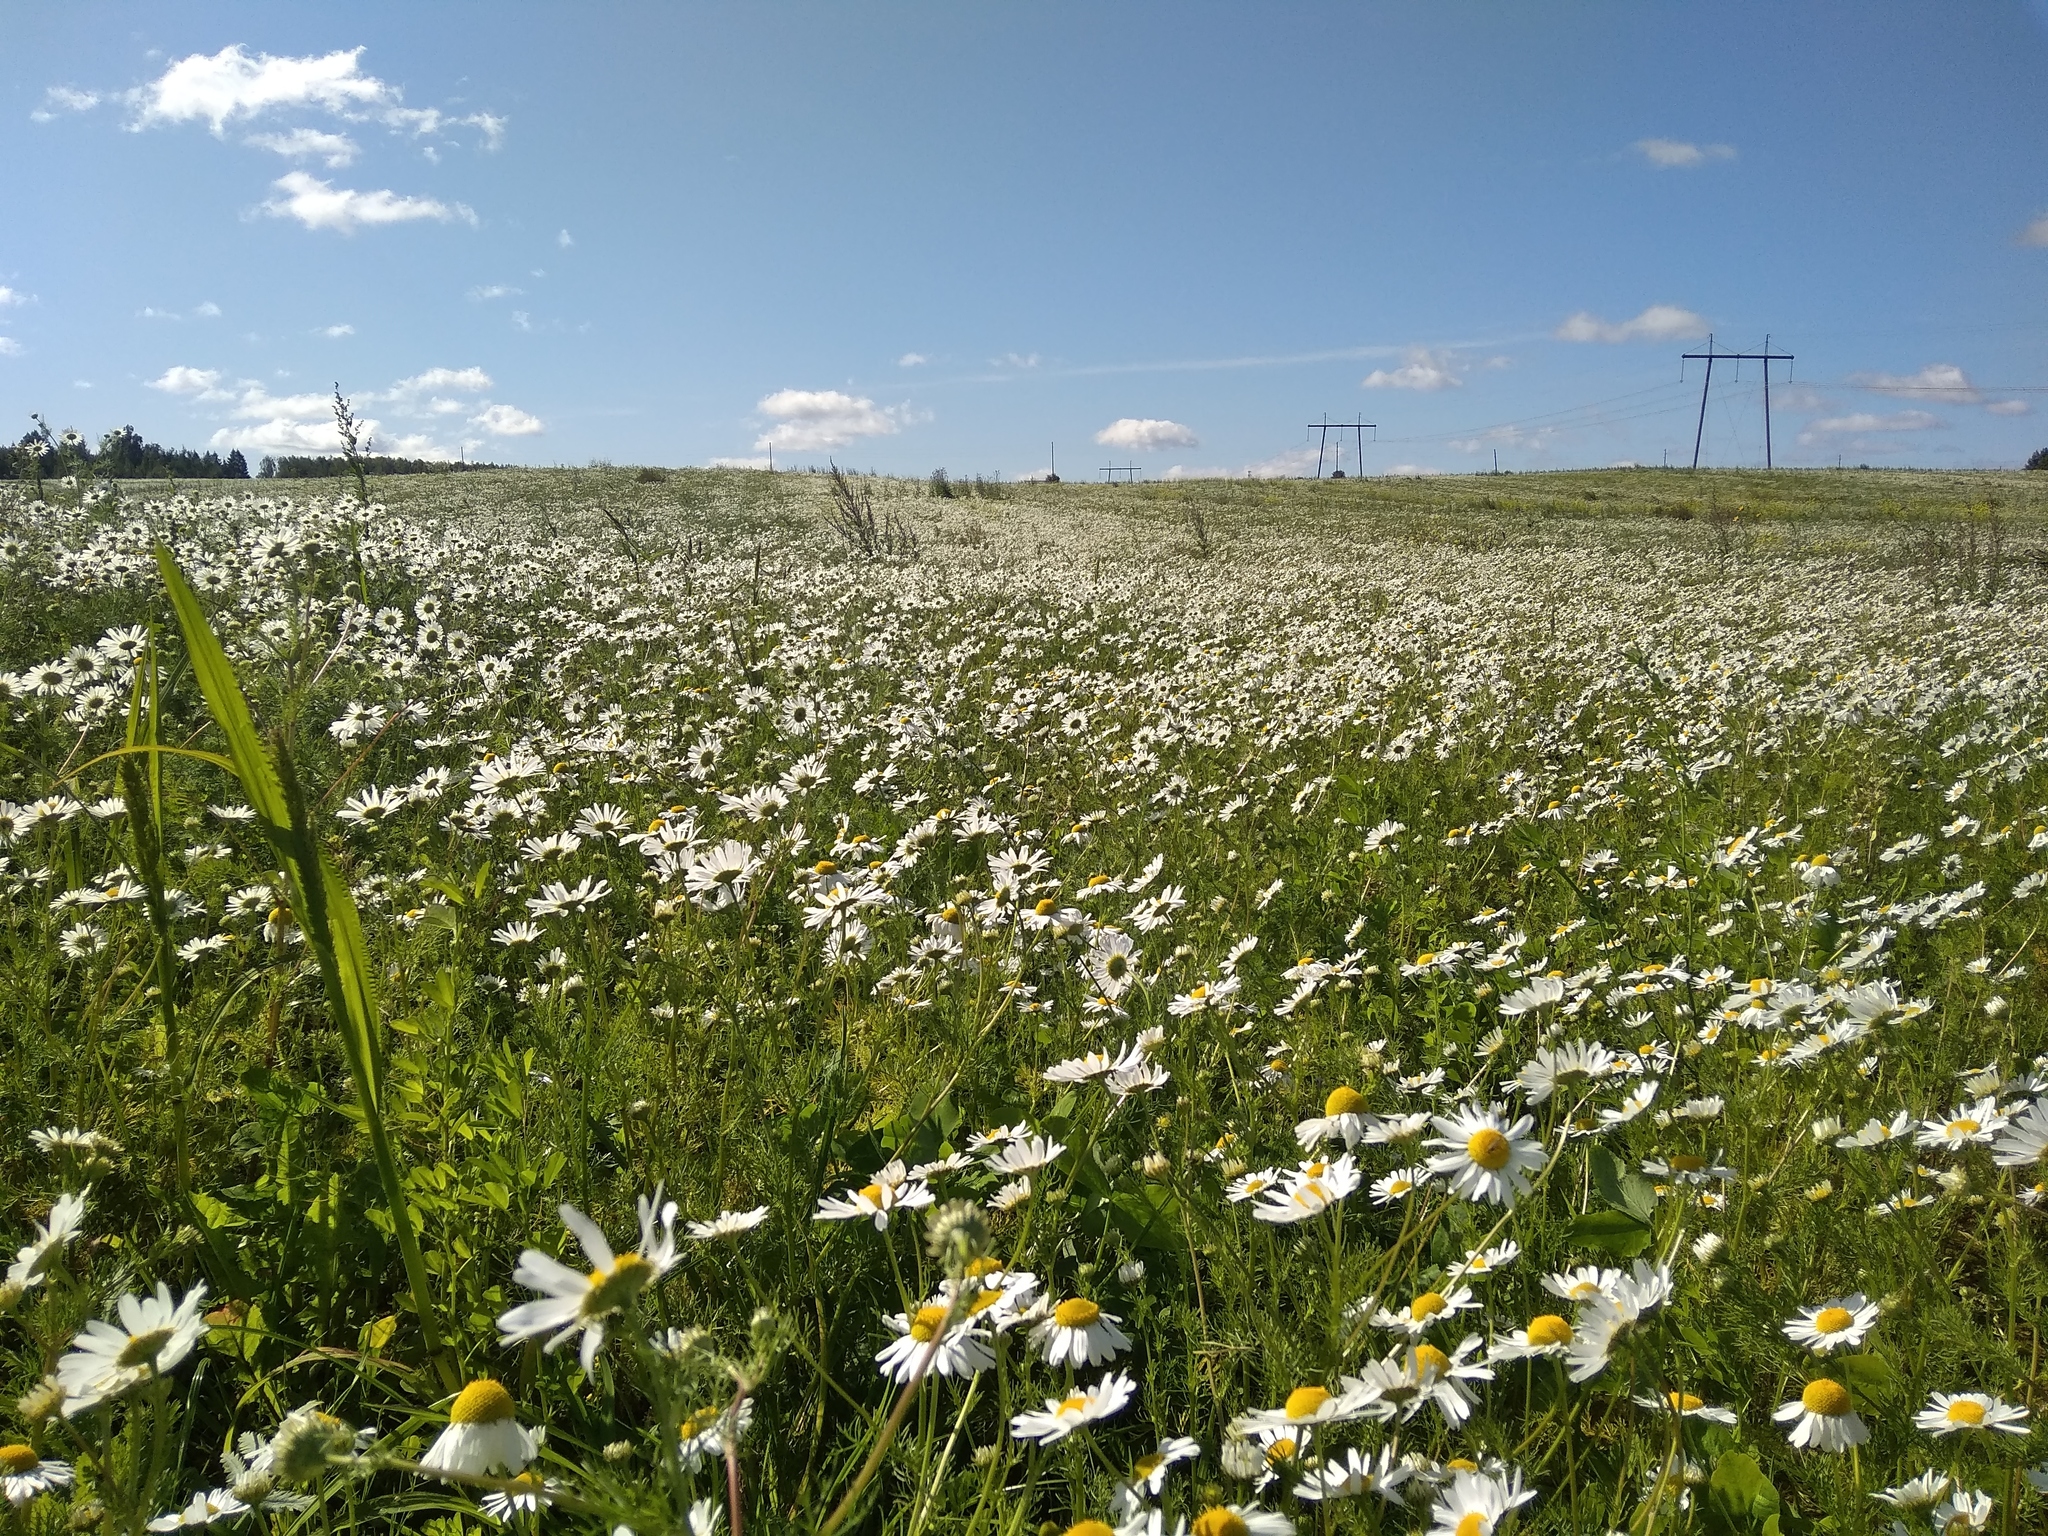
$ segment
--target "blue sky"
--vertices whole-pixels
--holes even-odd
[[[1778,464],[2014,465],[2048,438],[2048,0],[1894,5],[1029,4],[467,5],[35,6],[12,18],[0,146],[16,187],[0,242],[0,434],[17,435],[32,410],[93,435],[126,422],[164,443],[279,452],[332,446],[321,397],[339,380],[387,451],[539,463],[837,462],[900,472],[1043,474],[1055,442],[1061,474],[1298,473],[1314,464],[1310,420],[1374,420],[1366,472],[1689,462],[1704,344],[1796,353],[1771,376]],[[1760,373],[1717,367],[1702,462],[1762,463]]]

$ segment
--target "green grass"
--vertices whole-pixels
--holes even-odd
[[[2043,1164],[1992,1160],[2018,1141],[1836,1148],[1869,1118],[1950,1121],[1983,1097],[2018,1118],[2042,1091],[2041,954],[2048,550],[2042,475],[1617,471],[1382,481],[1013,486],[1000,498],[933,498],[925,481],[877,481],[876,508],[913,524],[916,562],[862,562],[832,541],[822,476],[625,469],[374,480],[368,510],[286,483],[168,504],[140,485],[83,506],[2,502],[0,812],[68,794],[0,847],[1,1229],[26,1243],[61,1191],[91,1185],[82,1233],[0,1323],[1,1402],[27,1391],[121,1294],[205,1283],[209,1322],[193,1355],[100,1410],[0,1430],[77,1466],[77,1483],[12,1516],[37,1532],[139,1524],[235,1480],[220,1456],[311,1402],[378,1437],[293,1483],[314,1502],[248,1516],[279,1528],[490,1523],[469,1486],[418,1475],[462,1378],[503,1380],[559,1488],[550,1526],[683,1530],[698,1499],[758,1527],[992,1534],[1110,1521],[1117,1478],[1168,1435],[1201,1447],[1165,1474],[1166,1525],[1231,1502],[1332,1531],[1422,1529],[1466,1462],[1534,1489],[1522,1531],[1887,1530],[1894,1513],[1866,1495],[1932,1468],[1996,1500],[1993,1529],[2037,1527],[2039,1436],[1916,1430],[1930,1392],[1983,1392],[2031,1410],[2039,1392]],[[1590,1379],[1504,1357],[1456,1417],[1391,1405],[1317,1429],[1264,1488],[1230,1426],[1311,1384],[1337,1391],[1405,1342],[1369,1317],[1436,1290],[1470,1248],[1519,1246],[1427,1340],[1503,1339],[1541,1313],[1594,1322],[1541,1281],[1576,1265],[1668,1264],[1671,1288]],[[1314,1220],[1276,1226],[1224,1196],[1240,1174],[1301,1163],[1294,1127],[1348,1086],[1374,1118],[1522,1104],[1515,1078],[1542,1044],[1601,1041],[1626,1065],[1528,1108],[1541,1175],[1508,1206],[1462,1200],[1440,1180],[1382,1206],[1370,1185],[1430,1149],[1361,1143],[1357,1191]],[[899,1394],[873,1360],[970,1248],[1120,1317],[1131,1346],[1107,1366],[1048,1366],[1022,1326],[989,1340],[994,1367]],[[687,1221],[766,1206],[752,1231],[679,1245],[674,1266],[614,1315],[596,1362],[498,1339],[525,1247],[588,1266],[555,1212],[566,1201],[630,1246],[636,1200],[661,1186]],[[933,1212],[1003,1185],[969,1137],[1022,1122],[1062,1147],[1022,1199],[935,1255]],[[1870,1436],[1853,1457],[1793,1449],[1772,1413],[1820,1375],[1844,1383]],[[814,1218],[885,1165],[960,1155],[928,1206],[874,1225]],[[1006,1422],[1115,1368],[1135,1387],[1121,1412],[1035,1451]],[[1294,1498],[1313,1463],[1353,1449],[1411,1458],[1410,1501]],[[1043,1074],[1156,1027],[1158,1082],[1129,1092]],[[1855,1291],[1882,1309],[1862,1346],[1817,1359],[1782,1324]],[[34,691],[37,670],[125,625],[149,626],[157,688],[110,656]],[[732,1461],[674,1454],[679,1425],[743,1395],[751,1417]],[[1139,977],[1105,1020],[1083,965],[1099,927],[1129,934]],[[732,839],[759,862],[730,902],[685,867]],[[39,1127],[94,1129],[119,1146],[49,1153],[29,1140]],[[101,758],[129,741],[230,756],[241,777],[193,757]],[[1735,1416],[1681,1421],[1634,1401],[1674,1391]],[[198,594],[175,612],[153,549],[163,542]],[[1566,995],[1522,1013],[1502,1002],[1553,971]],[[1339,967],[1282,1014],[1308,956]],[[533,916],[544,885],[609,890]],[[1020,849],[1028,872],[1006,897],[990,861]],[[349,967],[348,905],[360,910],[364,963]],[[796,772],[780,806],[739,798]]]

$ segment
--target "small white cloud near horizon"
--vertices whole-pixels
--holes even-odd
[[[910,368],[924,365],[930,360],[926,355],[915,352],[906,352],[897,361],[897,366],[904,368]]]
[[[192,395],[204,398],[231,398],[218,390],[222,376],[218,370],[200,369],[182,365],[171,367],[157,379],[147,382],[146,387],[171,394]]]
[[[1442,471],[1433,467],[1408,464],[1400,464],[1389,467],[1382,472],[1384,477],[1412,478],[1431,477],[1442,474]]]
[[[1207,467],[1175,465],[1164,471],[1161,478],[1167,481],[1215,479],[1274,479],[1303,477],[1313,472],[1316,460],[1315,449],[1298,448],[1285,451],[1268,459],[1234,467],[1228,466]]]
[[[564,228],[559,230],[556,239],[557,246],[565,249],[572,247],[575,243],[569,231]]]
[[[2019,243],[2024,246],[2048,248],[2048,213],[2044,213],[2030,222],[2022,231],[2019,237]]]
[[[466,296],[473,302],[486,302],[503,297],[520,295],[524,290],[516,286],[505,284],[490,284],[472,287]]]
[[[76,113],[91,110],[103,99],[100,93],[59,86],[46,88],[43,106],[31,111],[30,119],[38,123],[53,121],[59,111]]]
[[[1013,351],[989,360],[991,366],[1025,369],[1034,369],[1039,366],[1041,359],[1038,353],[1021,354]]]
[[[756,411],[776,423],[757,437],[753,445],[756,450],[808,451],[844,447],[863,437],[894,435],[913,419],[905,407],[878,407],[872,399],[852,396],[837,390],[816,391],[784,389],[763,397],[757,404]]]
[[[708,461],[708,467],[734,469],[765,470],[772,467],[772,457],[765,455],[748,457],[737,457],[733,456],[715,457]]]
[[[477,414],[469,418],[469,424],[490,435],[501,437],[530,436],[544,432],[544,423],[537,417],[510,404],[494,403],[487,405]]]
[[[1170,420],[1149,418],[1120,418],[1096,433],[1093,440],[1100,445],[1132,451],[1151,451],[1164,447],[1198,447],[1201,441],[1190,427]]]
[[[21,305],[27,303],[27,297],[19,292],[5,285],[0,285],[0,308],[16,305]]]
[[[1580,311],[1567,318],[1554,333],[1556,339],[1577,343],[1690,340],[1708,336],[1710,327],[1706,319],[1694,312],[1675,305],[1657,304],[1646,308],[1633,318],[1619,323],[1608,322],[1587,311]]]
[[[354,334],[354,328],[352,324],[346,323],[337,323],[320,329],[320,334],[330,339],[337,339]]]
[[[2021,399],[2007,399],[1989,402],[1985,407],[1988,413],[2000,416],[2018,416],[2030,414],[2032,407],[2028,401]]]
[[[1978,403],[1982,397],[1960,366],[1947,363],[1932,363],[1909,375],[1882,373],[1858,373],[1850,375],[1851,384],[1870,391],[1908,398],[1935,399],[1959,403]]]
[[[10,337],[0,336],[0,356],[11,356],[20,354],[22,350],[20,343]]]
[[[1375,369],[1361,382],[1364,388],[1390,388],[1426,392],[1431,392],[1463,386],[1455,358],[1448,351],[1438,352],[1420,347],[1411,347],[1405,351],[1403,365],[1393,370]]]
[[[195,308],[194,312],[195,318],[218,318],[222,313],[220,306],[210,300],[204,301]]]
[[[1658,137],[1637,140],[1631,147],[1650,164],[1659,169],[1693,169],[1714,161],[1734,160],[1737,156],[1736,147],[1723,143],[1702,144]]]
[[[1878,433],[1894,434],[1933,430],[1945,425],[1939,418],[1924,410],[1906,410],[1886,415],[1864,412],[1820,419],[1809,423],[1797,441],[1807,445],[1824,437]]]
[[[359,152],[359,145],[346,135],[301,127],[287,132],[252,135],[243,141],[252,147],[265,149],[290,159],[320,158],[329,169],[341,169],[351,165]]]
[[[463,221],[474,227],[479,223],[475,212],[462,203],[446,204],[434,198],[403,196],[389,190],[365,192],[336,187],[303,171],[294,171],[272,183],[281,195],[259,205],[269,216],[295,218],[308,230],[329,229],[349,235],[359,228],[428,219],[443,222]]]

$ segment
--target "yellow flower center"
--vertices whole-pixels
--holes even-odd
[[[1826,1335],[1837,1334],[1850,1327],[1853,1322],[1853,1315],[1848,1309],[1838,1306],[1829,1306],[1818,1312],[1812,1322],[1816,1332]]]
[[[152,1364],[163,1347],[175,1335],[172,1328],[157,1328],[133,1335],[128,1341],[117,1357],[116,1364],[123,1367],[134,1367]]]
[[[1191,1000],[1201,1001],[1206,999],[1208,992],[1206,984],[1198,984],[1188,995]]]
[[[976,1294],[970,1301],[967,1309],[969,1316],[974,1316],[1004,1301],[1005,1293],[1000,1289],[984,1289]]]
[[[1269,1464],[1284,1463],[1293,1460],[1298,1450],[1296,1440],[1286,1437],[1281,1437],[1272,1442],[1266,1449],[1266,1459]]]
[[[1409,1313],[1411,1320],[1418,1323],[1443,1313],[1447,1305],[1446,1297],[1434,1291],[1427,1291],[1414,1298],[1409,1307]]]
[[[1505,1166],[1509,1160],[1512,1149],[1509,1139],[1499,1131],[1491,1128],[1484,1128],[1472,1134],[1467,1143],[1467,1153],[1471,1161],[1490,1172],[1496,1172]]]
[[[583,1303],[582,1312],[587,1317],[600,1316],[626,1306],[655,1276],[655,1265],[638,1253],[627,1253],[617,1257],[609,1270],[594,1270],[591,1276],[591,1288]]]
[[[481,1378],[466,1385],[457,1397],[451,1409],[450,1418],[453,1424],[488,1424],[513,1419],[516,1411],[514,1401],[507,1389],[498,1382],[488,1378]]]
[[[981,1278],[993,1273],[999,1273],[1003,1268],[1003,1260],[993,1256],[982,1256],[969,1261],[965,1268],[965,1275],[970,1278]]]
[[[1670,1165],[1675,1171],[1692,1173],[1702,1171],[1706,1166],[1705,1157],[1691,1154],[1681,1154],[1670,1158]]]
[[[705,1433],[716,1423],[721,1411],[718,1407],[706,1406],[684,1417],[679,1426],[679,1438],[684,1441],[696,1439]]]
[[[871,1204],[879,1206],[883,1200],[884,1192],[880,1184],[869,1184],[858,1191],[859,1196]]]
[[[1822,1378],[1810,1382],[1802,1393],[1801,1404],[1806,1411],[1825,1417],[1836,1417],[1848,1413],[1851,1408],[1851,1398],[1846,1388],[1831,1379]]]
[[[1290,1420],[1311,1419],[1332,1395],[1319,1385],[1304,1385],[1291,1391],[1284,1403],[1283,1414]]]
[[[1704,1406],[1703,1400],[1695,1395],[1678,1391],[1667,1392],[1667,1404],[1677,1413],[1690,1413]]]
[[[1227,1507],[1215,1506],[1204,1511],[1193,1523],[1191,1536],[1249,1536],[1249,1528],[1245,1520]]]
[[[1975,1134],[1981,1130],[1980,1124],[1976,1119],[1966,1117],[1950,1122],[1947,1127],[1948,1134],[1957,1136]]]
[[[1445,1461],[1446,1470],[1457,1471],[1478,1471],[1478,1463],[1467,1458],[1457,1457]]]
[[[814,864],[814,874],[821,877],[837,872],[837,866],[834,861],[827,859],[821,859]]]
[[[1429,1377],[1440,1376],[1448,1372],[1450,1365],[1449,1357],[1441,1350],[1430,1344],[1420,1344],[1415,1347],[1412,1358],[1412,1374],[1419,1381]]]
[[[1571,1325],[1559,1315],[1545,1314],[1532,1319],[1526,1331],[1529,1343],[1533,1346],[1567,1345],[1573,1340],[1573,1331]]]
[[[1073,1394],[1062,1400],[1056,1412],[1059,1416],[1082,1411],[1089,1405],[1089,1398],[1084,1394]]]
[[[1487,1517],[1480,1511],[1471,1511],[1461,1517],[1454,1531],[1454,1536],[1487,1536]]]
[[[10,1475],[22,1475],[34,1470],[40,1463],[38,1456],[32,1448],[25,1444],[16,1443],[0,1447],[0,1470]]]
[[[1949,1423],[1970,1427],[1979,1427],[1985,1422],[1986,1410],[1982,1403],[1969,1399],[1957,1399],[1946,1408],[1945,1417]]]
[[[1097,1304],[1085,1298],[1070,1298],[1058,1304],[1054,1309],[1054,1320],[1059,1326],[1069,1328],[1084,1328],[1094,1325],[1101,1317],[1101,1310]]]
[[[960,909],[956,906],[949,905],[942,910],[940,914],[941,921],[950,924],[955,924],[959,922],[961,914]]]
[[[1114,1536],[1113,1528],[1104,1521],[1090,1519],[1077,1522],[1066,1529],[1062,1536]]]
[[[1155,1453],[1139,1458],[1133,1467],[1133,1481],[1142,1481],[1152,1476],[1165,1462],[1164,1454]]]
[[[1109,883],[1111,878],[1107,875],[1098,873],[1090,876],[1087,882],[1088,888],[1093,889]]]
[[[928,1343],[939,1333],[947,1314],[947,1307],[931,1305],[920,1308],[911,1321],[909,1332],[911,1338],[920,1343]]]
[[[1366,1102],[1363,1095],[1347,1084],[1333,1090],[1328,1096],[1325,1106],[1325,1117],[1334,1118],[1338,1116],[1356,1114],[1363,1110]]]
[[[1040,900],[1035,904],[1034,909],[1035,914],[1041,917],[1048,917],[1057,911],[1057,903],[1055,899],[1048,897]]]

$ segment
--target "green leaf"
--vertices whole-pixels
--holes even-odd
[[[1865,1353],[1839,1357],[1832,1368],[1838,1372],[1860,1406],[1872,1408],[1883,1408],[1897,1398],[1902,1385],[1899,1375],[1891,1365],[1879,1356]]]
[[[203,1218],[208,1228],[217,1230],[248,1225],[247,1219],[222,1202],[216,1197],[201,1191],[194,1191],[191,1196],[192,1204]]]
[[[1589,1151],[1594,1187],[1609,1207],[1627,1213],[1642,1222],[1649,1222],[1654,1214],[1656,1199],[1654,1187],[1648,1179],[1624,1165],[1605,1149],[1596,1145]]]
[[[1634,1257],[1649,1248],[1654,1235],[1650,1225],[1622,1210],[1593,1211],[1573,1219],[1568,1234],[1569,1241],[1577,1245],[1594,1248],[1625,1258]]]
[[[1759,1522],[1775,1515],[1780,1507],[1780,1499],[1775,1489],[1754,1458],[1743,1452],[1729,1451],[1718,1457],[1709,1483],[1707,1504],[1710,1520],[1734,1532],[1749,1532]]]
[[[1109,1223],[1135,1246],[1151,1248],[1158,1251],[1178,1251],[1182,1241],[1179,1201],[1171,1192],[1157,1185],[1149,1185],[1137,1192],[1121,1192],[1111,1196],[1107,1204]]]

